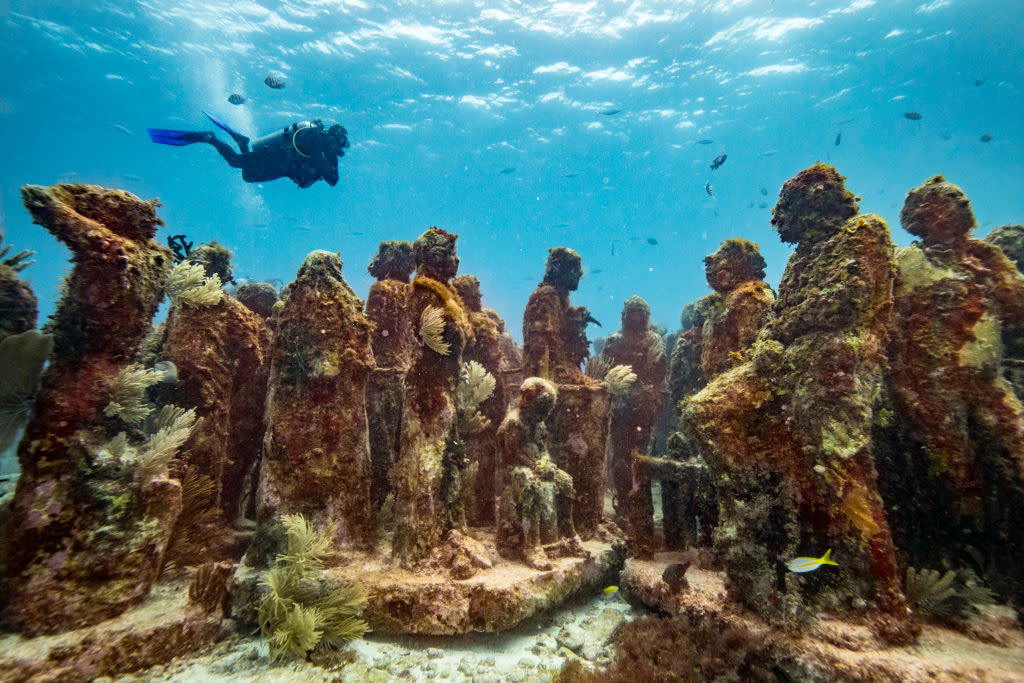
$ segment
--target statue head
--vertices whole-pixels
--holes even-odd
[[[923,239],[926,245],[941,245],[947,247],[953,247],[965,243],[976,222],[969,200],[960,188],[946,181],[943,176],[937,175],[927,181],[922,185],[909,191],[900,215],[900,222],[907,231]]]
[[[450,233],[437,227],[431,227],[420,236],[413,244],[413,254],[417,269],[417,274],[437,280],[447,282],[456,275],[459,263],[456,247],[457,234]]]
[[[844,179],[831,165],[818,163],[802,171],[784,183],[777,203],[773,209],[771,223],[777,230],[782,241],[792,243],[827,239],[836,233],[844,222],[858,213],[858,198],[845,188]]]
[[[580,255],[572,249],[565,247],[550,248],[545,268],[543,282],[563,291],[575,291],[583,274]]]
[[[413,246],[409,241],[380,241],[377,254],[373,258],[367,268],[368,272],[379,281],[387,279],[391,279],[403,282],[409,282],[409,278],[415,267],[413,256]]]
[[[480,282],[475,276],[468,274],[464,274],[456,277],[452,280],[452,284],[459,296],[462,300],[467,310],[475,312],[479,312],[482,308],[482,297],[480,291]]]
[[[626,299],[624,303],[621,315],[622,330],[632,332],[644,332],[648,329],[650,321],[650,308],[646,301],[639,296],[633,295]]]
[[[553,410],[557,397],[557,391],[553,383],[538,377],[530,377],[525,380],[520,387],[519,398],[520,415],[526,418],[541,421],[547,418]]]
[[[718,292],[727,293],[743,282],[764,279],[766,262],[760,254],[758,245],[745,239],[729,239],[724,241],[716,251],[704,259],[707,280],[712,289]]]

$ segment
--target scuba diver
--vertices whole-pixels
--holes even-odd
[[[184,131],[150,128],[146,129],[152,142],[176,146],[182,146],[202,142],[212,145],[232,168],[241,168],[243,179],[251,183],[268,181],[287,176],[303,189],[322,179],[330,186],[335,186],[339,178],[337,162],[349,145],[346,129],[337,123],[325,129],[322,121],[299,122],[258,139],[249,148],[249,138],[236,131],[204,110],[205,115],[217,126],[229,134],[241,150],[237,152],[210,131]]]

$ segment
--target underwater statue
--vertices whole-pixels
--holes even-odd
[[[760,331],[771,318],[775,297],[769,285],[763,281],[766,263],[756,244],[744,239],[728,239],[723,242],[716,251],[704,260],[707,280],[714,292],[704,300],[706,315],[702,333],[701,366],[705,378],[710,378],[742,362],[743,354],[748,350]]]
[[[474,526],[493,525],[497,480],[497,460],[495,452],[496,432],[506,412],[504,398],[506,394],[500,369],[502,357],[500,338],[503,322],[493,309],[483,308],[479,281],[474,275],[462,274],[453,279],[452,283],[466,308],[468,318],[473,330],[473,339],[467,343],[463,353],[463,362],[476,361],[496,380],[492,394],[479,405],[479,412],[487,420],[471,433],[463,431],[467,460],[470,466],[475,463],[477,469],[473,481],[472,507],[466,510],[468,522]]]
[[[905,229],[920,239],[896,253],[898,268],[888,382],[894,413],[892,426],[897,438],[879,459],[881,483],[890,505],[890,518],[900,549],[907,553],[909,565],[923,567],[971,567],[988,573],[987,581],[1005,586],[1020,610],[1024,604],[1024,535],[1019,515],[1024,505],[1024,408],[1001,373],[1004,331],[1024,323],[1024,277],[997,246],[970,236],[976,222],[970,203],[960,188],[937,176],[909,192],[899,218]],[[914,490],[909,498],[902,492]]]
[[[412,243],[405,241],[384,241],[379,243],[378,251],[366,269],[377,280],[371,285],[365,306],[365,314],[374,325],[371,339],[376,363],[366,387],[370,448],[373,472],[372,476],[371,497],[375,508],[380,508],[391,493],[390,474],[398,452],[405,387],[405,375],[411,365],[417,345],[408,311],[409,296],[412,290],[409,277],[415,269]]]
[[[531,295],[524,312],[523,329],[523,372],[527,377],[536,376],[556,383],[559,399],[548,425],[551,433],[550,449],[553,461],[572,477],[575,489],[574,518],[576,528],[583,539],[589,539],[596,533],[603,516],[605,477],[605,454],[608,436],[610,403],[608,386],[597,379],[585,376],[580,367],[590,354],[585,326],[594,321],[585,307],[570,305],[569,294],[577,289],[583,274],[581,258],[577,252],[565,247],[549,248],[543,281]]]
[[[785,182],[771,220],[783,241],[797,243],[780,284],[775,318],[762,330],[745,363],[712,379],[706,388],[685,402],[682,416],[717,484],[721,515],[714,546],[729,578],[731,594],[763,615],[786,621],[817,605],[868,604],[877,634],[891,642],[904,642],[916,635],[908,617],[892,540],[877,487],[871,443],[875,401],[879,394],[890,325],[895,272],[889,228],[878,215],[858,215],[856,200],[833,167],[818,163]],[[784,565],[795,556],[820,554],[831,547],[838,563],[836,583],[800,582]]]
[[[649,557],[656,550],[650,480],[645,468],[636,464],[636,457],[647,455],[652,430],[661,409],[661,395],[667,373],[667,361],[662,337],[650,327],[650,307],[641,297],[631,296],[624,303],[621,315],[621,330],[609,336],[601,352],[609,366],[629,365],[636,377],[629,390],[613,399],[611,420],[609,456],[615,507],[618,514],[628,520],[629,534],[634,553],[640,557]]]
[[[138,399],[143,390],[125,378],[138,376],[130,370],[164,293],[164,282],[173,262],[171,252],[153,239],[160,224],[155,200],[144,201],[127,192],[88,185],[23,186],[22,200],[31,217],[70,249],[75,258],[65,292],[46,330],[53,334],[53,350],[18,451],[21,474],[5,520],[0,547],[4,568],[4,620],[26,634],[51,633],[89,625],[119,614],[146,597],[158,575],[171,530],[181,510],[182,489],[178,481],[168,476],[167,462],[187,435],[195,415],[174,422],[182,428],[144,440],[140,426],[151,410]]]
[[[290,286],[289,295],[280,312],[271,355],[271,366],[266,405],[266,427],[258,493],[258,535],[247,557],[250,565],[261,566],[283,550],[285,540],[280,521],[283,515],[302,514],[316,530],[326,533],[337,548],[368,548],[377,540],[370,505],[371,469],[364,388],[375,361],[370,340],[371,324],[362,311],[362,303],[343,277],[343,264],[336,253],[318,250],[308,254]]]
[[[571,476],[552,462],[548,449],[548,434],[546,423],[556,403],[557,391],[553,384],[540,378],[533,377],[525,380],[521,386],[518,404],[506,415],[497,432],[498,456],[500,460],[502,487],[499,499],[496,538],[497,549],[503,557],[520,560],[534,569],[546,571],[553,567],[543,546],[557,541],[559,537],[566,538],[571,548],[570,554],[583,554],[582,544],[575,532],[572,519],[573,483]]]
[[[416,267],[407,312],[420,346],[414,350],[412,363],[406,375],[398,457],[392,470],[392,487],[395,497],[394,557],[405,566],[414,565],[440,546],[447,531],[465,529],[463,475],[467,464],[457,418],[456,390],[461,378],[463,349],[472,336],[472,328],[462,303],[451,284],[459,265],[455,235],[432,226],[414,242],[413,251]]]

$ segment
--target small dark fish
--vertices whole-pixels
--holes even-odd
[[[980,141],[984,143],[990,142],[992,140],[992,136],[988,133],[984,134],[980,137]]]
[[[846,118],[835,121],[832,122],[832,125],[843,125],[847,124],[852,123],[854,119],[852,118]]]
[[[765,203],[763,202],[758,205],[758,208],[762,209],[767,208],[768,205]]]
[[[952,136],[952,134],[947,131],[942,131],[939,136],[942,140],[947,141],[951,140]]]
[[[123,125],[114,123],[115,124],[111,124],[113,128],[124,134],[128,136],[132,136],[134,135],[132,131]]]
[[[609,109],[600,112],[600,115],[607,116],[613,116],[621,112],[621,109]]]
[[[603,269],[599,268],[589,271],[592,273],[590,274],[598,274],[603,272]]]
[[[246,102],[246,98],[242,95],[237,93],[232,93],[227,99],[228,102],[234,105],[240,105]]]
[[[706,192],[709,196],[714,196],[713,191],[713,189],[710,183],[711,182],[706,182],[704,188]]]
[[[566,173],[561,175],[560,177],[562,178],[566,178],[566,179],[578,177],[581,174],[577,172],[574,172],[570,173]]]
[[[653,246],[658,244],[658,240],[656,238],[652,237],[648,237],[646,241],[647,241],[647,243]]]
[[[502,169],[499,173],[499,175],[506,175],[514,173],[516,171],[516,167],[507,167]]]
[[[982,85],[986,82],[983,78],[979,78],[975,80],[974,85],[977,87]]]
[[[705,145],[709,145],[714,143],[714,141],[710,139],[703,139],[697,141],[697,144]]]
[[[286,87],[283,80],[273,76],[267,76],[264,81],[267,86],[273,89],[282,89]]]
[[[777,150],[768,150],[760,153],[761,158],[762,157],[769,157],[773,156],[777,154]]]
[[[727,158],[727,154],[721,154],[714,159],[710,166],[711,170],[716,170],[724,164]]]
[[[841,142],[842,138],[842,134],[840,131],[836,136],[834,144],[835,146],[839,146]]]
[[[921,113],[914,111],[909,111],[904,113],[904,117],[910,120],[917,121],[922,119],[923,117]]]
[[[550,227],[560,229],[568,228],[570,224],[564,223],[557,223],[559,224],[554,224]]]
[[[768,195],[768,191],[766,187],[761,187],[760,189],[760,193],[764,196],[766,196]]]

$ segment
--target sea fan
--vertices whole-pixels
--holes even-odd
[[[462,380],[457,388],[456,401],[459,417],[459,427],[461,434],[465,436],[477,433],[487,428],[491,421],[477,411],[478,406],[492,395],[496,384],[495,378],[479,363],[473,360],[463,364]]]
[[[188,438],[196,422],[194,408],[177,414],[166,426],[160,427],[150,438],[140,451],[138,457],[138,477],[141,482],[146,482],[166,470],[168,464],[179,448]]]
[[[293,604],[285,619],[278,625],[273,634],[268,640],[269,649],[273,659],[284,659],[285,657],[302,658],[320,642],[322,635],[323,616],[317,607],[307,607],[297,604]]]
[[[596,355],[588,358],[585,369],[585,375],[596,380],[603,381],[611,367],[607,359],[601,355]]]
[[[496,383],[495,377],[476,361],[470,361],[463,364],[463,376],[457,390],[457,403],[461,411],[474,411],[481,403],[489,398],[493,393]]]
[[[180,305],[192,307],[210,306],[219,302],[223,294],[221,278],[216,274],[206,277],[204,267],[199,264],[194,264],[184,261],[172,267],[166,282],[165,291],[173,305]]]
[[[140,364],[132,364],[125,367],[116,375],[111,384],[110,391],[110,401],[103,411],[108,417],[118,417],[130,425],[139,426],[146,417],[151,412],[152,408],[145,400],[146,389],[162,380],[163,374],[155,370],[145,369]]]
[[[612,396],[619,397],[625,395],[637,378],[636,374],[632,372],[632,367],[629,365],[616,365],[609,370],[605,376],[605,380],[609,387],[610,392]]]
[[[276,564],[261,575],[259,585],[264,590],[257,607],[258,622],[261,634],[267,641],[272,656],[276,659],[288,657],[300,658],[319,645],[333,647],[362,636],[370,629],[360,616],[369,596],[363,587],[347,582],[325,595],[317,596],[312,578],[323,568],[323,557],[330,549],[330,535],[315,530],[301,514],[284,515],[282,520],[287,536],[287,552],[277,556]]]
[[[420,336],[424,345],[442,356],[447,356],[450,352],[450,344],[442,340],[445,324],[442,308],[433,306],[427,306],[421,315],[420,330]]]
[[[226,544],[228,532],[220,523],[220,514],[215,502],[215,484],[209,476],[199,474],[195,468],[188,466],[181,477],[182,499],[181,512],[173,525],[163,558],[163,567],[178,566],[195,566],[207,560]]]
[[[0,453],[12,445],[20,428],[27,423],[31,414],[43,367],[52,350],[53,344],[52,337],[31,331],[9,336],[0,341]]]

